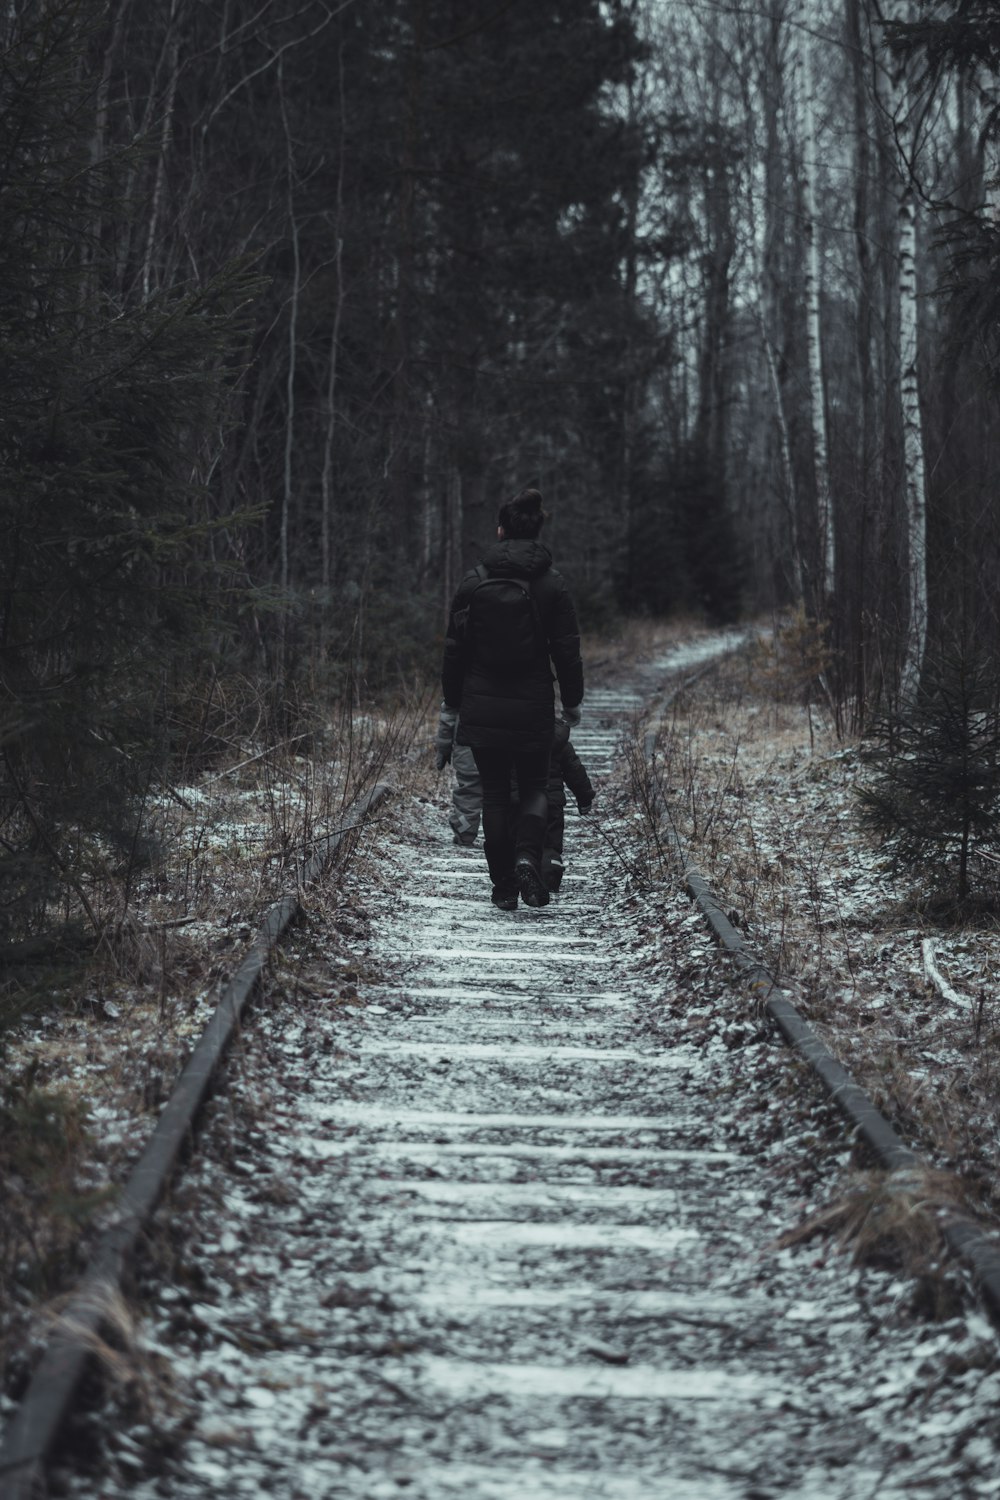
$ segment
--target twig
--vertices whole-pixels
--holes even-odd
[[[923,966],[926,980],[936,989],[943,999],[958,1005],[964,1005],[969,997],[963,995],[954,990],[945,979],[935,964],[933,942],[929,939],[924,939],[922,943]]]
[[[174,787],[168,784],[164,784],[163,789],[167,795],[172,798],[187,811],[191,812],[195,811],[193,805]]]
[[[238,771],[281,748],[289,746],[307,737],[306,733],[303,733],[269,747],[233,766],[228,767],[212,776],[205,778],[204,785],[210,784],[226,776],[233,774]]]

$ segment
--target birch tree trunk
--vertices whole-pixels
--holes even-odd
[[[739,70],[749,161],[743,176],[746,206],[744,213],[752,281],[757,293],[756,319],[774,405],[786,526],[779,544],[789,557],[792,591],[796,605],[804,605],[804,580],[798,522],[798,493],[785,397],[780,374],[780,337],[781,313],[779,291],[784,272],[780,260],[787,242],[788,207],[784,199],[785,181],[781,121],[786,95],[782,40],[787,30],[781,13],[773,12],[769,16],[743,19],[744,49]]]
[[[773,346],[761,320],[761,332],[762,344],[773,394],[780,442],[780,454],[785,487],[786,511],[794,596],[797,604],[804,604],[804,583],[797,520],[797,496],[790,442],[782,392]]]
[[[822,351],[821,301],[822,279],[816,187],[817,167],[815,76],[812,57],[814,42],[808,30],[808,16],[804,6],[799,13],[798,55],[802,129],[803,193],[803,225],[806,248],[804,271],[806,338],[819,551],[819,582],[817,603],[820,614],[825,614],[835,592],[835,542],[831,492]]]
[[[918,360],[918,324],[916,239],[916,211],[912,188],[904,183],[899,204],[900,390],[904,459],[908,553],[908,625],[901,683],[903,701],[913,701],[918,690],[926,643],[928,595],[927,583],[925,459],[921,418]]]
[[[928,593],[927,583],[925,459],[921,416],[918,347],[917,215],[912,176],[914,148],[912,110],[905,63],[891,56],[888,60],[892,117],[896,135],[899,178],[897,207],[898,251],[900,396],[907,540],[907,625],[900,681],[901,701],[912,704],[918,692],[926,644]],[[896,19],[903,22],[911,17],[910,0],[900,0],[896,7]]]
[[[871,174],[871,140],[873,129],[868,91],[867,71],[870,67],[870,50],[866,47],[862,23],[862,0],[846,0],[846,21],[852,82],[854,175],[853,226],[858,283],[857,318],[855,332],[860,400],[860,444],[858,456],[861,476],[868,474],[875,450],[874,347],[873,334],[875,295],[871,245],[872,231],[869,208],[869,189]]]

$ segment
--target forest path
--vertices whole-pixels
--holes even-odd
[[[923,1329],[903,1313],[904,1288],[882,1272],[861,1272],[813,1247],[774,1252],[773,1239],[804,1210],[797,1158],[815,1151],[824,1109],[804,1122],[780,1095],[795,1074],[780,1044],[735,1049],[679,1023],[668,1042],[649,1014],[689,994],[692,1012],[726,987],[697,919],[679,895],[664,917],[676,928],[676,973],[659,976],[652,996],[618,898],[623,868],[602,828],[608,776],[638,693],[592,691],[575,742],[600,792],[591,820],[567,813],[567,878],[548,908],[502,913],[492,907],[482,851],[452,846],[443,796],[399,810],[396,841],[378,846],[377,881],[359,871],[371,936],[357,1007],[271,1013],[271,1093],[265,1130],[218,1108],[196,1182],[202,1199],[159,1301],[156,1337],[191,1405],[189,1426],[157,1477],[128,1462],[144,1439],[120,1435],[102,1495],[352,1500],[599,1500],[846,1500],[993,1495],[994,1459],[982,1425],[998,1394],[971,1385],[933,1373],[969,1327]]]

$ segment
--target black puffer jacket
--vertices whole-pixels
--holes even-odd
[[[554,723],[553,665],[564,707],[575,708],[583,699],[583,675],[576,612],[564,578],[553,568],[550,551],[537,540],[505,539],[488,548],[482,562],[490,575],[528,580],[544,626],[548,650],[529,666],[513,673],[487,667],[478,661],[456,625],[456,613],[466,608],[480,577],[474,569],[464,577],[452,602],[442,670],[443,697],[447,706],[460,709],[456,742],[482,747],[511,746],[518,749],[541,749],[551,743]]]

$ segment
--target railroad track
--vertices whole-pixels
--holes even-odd
[[[372,929],[356,1008],[304,1004],[266,1013],[242,1078],[216,1108],[189,1185],[160,1217],[146,1280],[149,1362],[167,1374],[162,1392],[132,1429],[107,1406],[91,1415],[97,1466],[55,1469],[56,1488],[69,1496],[247,1496],[515,1500],[743,1500],[995,1495],[995,1390],[973,1393],[965,1377],[991,1336],[967,1309],[929,1333],[907,1311],[907,1290],[887,1272],[851,1270],[843,1259],[813,1250],[774,1252],[774,1238],[804,1213],[803,1183],[848,1159],[829,1107],[775,1039],[730,1050],[710,1021],[743,1009],[685,897],[676,892],[648,909],[624,887],[629,814],[612,809],[608,782],[641,691],[592,691],[574,741],[601,791],[592,820],[567,815],[567,878],[550,907],[502,914],[491,906],[482,852],[452,846],[441,799],[401,808],[395,843],[373,849],[355,877]],[[651,992],[643,965],[643,926],[665,921],[676,935],[674,966]],[[302,939],[313,957],[324,938],[315,930]]]

